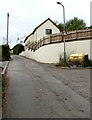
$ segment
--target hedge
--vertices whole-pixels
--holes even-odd
[[[12,50],[13,50],[13,54],[19,55],[19,52],[20,54],[23,50],[24,52],[24,46],[22,44],[18,44],[14,46]]]
[[[5,44],[6,45],[0,45],[0,61],[6,61],[10,60],[10,49],[9,45]]]

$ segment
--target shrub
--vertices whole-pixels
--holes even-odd
[[[0,45],[0,60],[5,61],[10,60],[10,49],[9,45],[5,44],[6,45]]]
[[[2,45],[0,45],[0,61],[2,61]]]
[[[61,55],[60,54],[59,59],[59,63],[56,64],[57,68],[59,66],[68,66],[68,64],[67,59],[65,62]]]
[[[19,55],[19,52],[20,54],[23,50],[24,52],[24,46],[22,44],[18,44],[14,46],[12,50],[13,50],[13,54]]]
[[[92,60],[89,60],[88,66],[92,67]]]

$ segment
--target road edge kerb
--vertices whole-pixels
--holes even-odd
[[[92,67],[76,67],[77,68],[63,67],[63,66],[59,66],[59,67],[57,67],[55,66],[55,68],[67,69],[67,70],[84,70],[84,69],[89,69],[89,70],[92,69]],[[42,62],[39,62],[31,58],[21,55],[18,55],[27,59],[32,60],[38,63],[40,63],[40,64],[53,64],[53,63],[42,63]],[[55,63],[54,63],[55,64]]]
[[[7,61],[7,62],[1,74],[3,77],[5,75],[8,67],[10,61]]]

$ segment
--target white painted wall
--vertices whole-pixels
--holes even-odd
[[[46,36],[49,36],[45,34],[45,29],[52,29],[52,34],[59,33],[60,33],[59,29],[54,25],[53,24],[49,19],[48,21],[47,21],[43,24],[35,31],[34,36],[34,41],[38,41],[42,38]]]
[[[30,35],[32,36],[29,36],[25,43],[25,45],[29,44],[29,41],[31,44],[34,40],[34,34]]]
[[[34,35],[33,33],[30,37],[29,35],[29,39],[30,43],[34,42]]]
[[[25,45],[27,45],[29,41],[29,38],[28,38],[25,43]]]
[[[40,48],[34,52],[30,50],[28,51],[27,49],[26,51],[21,53],[21,55],[28,57],[35,60],[39,62],[46,63],[55,63],[59,62],[59,58],[61,54],[63,58],[63,49],[64,51],[63,45],[64,47],[63,43],[59,43],[57,44],[53,44],[44,46]],[[90,40],[85,40],[81,41],[67,42],[66,43],[66,52],[67,56],[68,56],[74,53],[84,53],[89,55],[89,59],[90,58],[92,59],[92,55],[90,56]]]
[[[28,38],[25,43],[25,45],[28,45],[30,41],[30,43],[31,43],[35,41],[38,41],[44,37],[49,36],[45,34],[45,29],[52,29],[52,34],[59,33],[60,33],[59,29],[49,20],[46,21],[46,22],[39,27],[37,29],[34,33],[35,34],[31,34]]]

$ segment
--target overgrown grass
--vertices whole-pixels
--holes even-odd
[[[2,99],[2,105],[3,105],[3,103],[5,102],[5,96],[6,96],[7,85],[9,85],[7,84],[7,79],[6,76],[2,76],[2,79],[0,79],[0,82],[1,82],[0,90],[2,91],[2,96],[1,96],[1,99]],[[1,90],[2,89],[2,90]]]
[[[60,62],[62,63],[58,63],[57,62],[56,67],[62,66],[63,67],[68,67],[68,64],[64,62]]]
[[[69,65],[68,61],[64,62],[64,60],[60,60],[62,61],[58,61],[60,62],[56,64],[56,67],[63,67],[61,66],[65,67],[69,67]],[[83,67],[92,67],[92,60],[89,60],[86,66]]]
[[[63,61],[65,60],[60,58],[58,64],[57,62],[56,67],[62,66],[63,67],[68,67],[68,63],[66,59],[66,61]]]
[[[66,55],[66,60],[65,62],[63,57],[62,59],[62,55],[59,55],[59,62],[55,64],[57,68],[58,67],[69,67],[70,65],[69,61],[69,57],[67,56]],[[86,59],[84,59],[83,63],[81,63],[81,60],[79,63],[75,64],[76,66],[77,64],[80,65],[82,64],[84,68],[85,67],[92,67],[92,60]]]
[[[0,109],[2,106],[2,77],[0,75]]]

